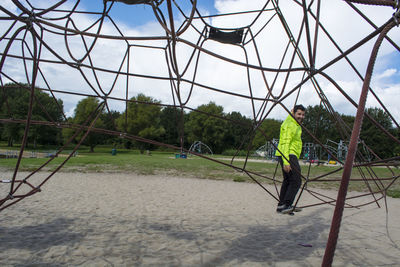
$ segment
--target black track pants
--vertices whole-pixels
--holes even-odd
[[[301,169],[297,157],[294,155],[289,155],[289,160],[292,170],[287,174],[283,169],[283,164],[282,157],[278,156],[278,160],[282,168],[283,176],[284,177],[281,188],[280,193],[279,200],[279,205],[283,204],[292,205],[294,201],[296,195],[301,185]]]

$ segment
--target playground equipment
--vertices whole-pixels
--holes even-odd
[[[321,151],[321,147],[317,144],[316,144],[308,142],[303,144],[303,150],[302,152],[304,160],[309,161],[315,161],[321,159],[321,155],[320,157]]]
[[[340,160],[345,160],[347,155],[348,149],[348,145],[342,140],[341,140],[338,142],[328,139],[325,145],[325,146],[331,154],[336,155],[336,157]],[[329,155],[328,153],[328,161],[330,161],[331,157],[330,153]]]
[[[210,147],[203,143],[204,142],[198,141],[194,141],[196,142],[193,142],[189,149],[189,152],[194,152],[200,154],[204,154],[213,155],[213,153]]]
[[[276,147],[278,146],[279,140],[280,139],[273,138],[272,141],[269,141],[264,145],[260,147],[255,151],[255,155],[266,158],[267,159],[274,159],[275,157]]]

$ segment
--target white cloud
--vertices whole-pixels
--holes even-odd
[[[13,1],[7,0],[0,0],[0,6],[1,6],[8,10],[12,12],[16,12],[17,11],[17,7],[11,2]]]
[[[391,77],[397,73],[397,70],[392,68],[388,69],[387,69],[382,73],[376,74],[374,78],[379,80],[380,79]]]
[[[261,70],[250,69],[250,82],[247,76],[247,68],[227,62],[204,53],[200,54],[195,79],[193,75],[196,65],[198,50],[180,41],[176,47],[178,68],[181,73],[187,67],[186,71],[182,78],[224,91],[250,96],[249,81],[254,97],[265,97],[268,91]],[[245,50],[239,47],[210,40],[204,42],[202,48],[240,62],[246,63],[245,51],[248,57],[249,63],[255,66],[259,65],[255,44],[263,67],[278,68],[288,43],[287,34],[274,10],[264,11],[251,28],[254,35],[262,29],[253,42],[246,43]],[[93,71],[82,67],[82,74],[76,69],[64,65],[41,63],[45,78],[53,89],[92,94],[96,91],[102,95],[100,88],[107,94],[113,87],[112,97],[125,98],[127,80],[126,76],[99,70]],[[344,52],[374,30],[374,29],[342,0],[322,1],[321,10],[321,22]],[[123,61],[129,45],[143,45],[166,47],[166,41],[158,40],[136,41],[114,40],[99,38],[90,54],[91,64],[88,57],[82,62],[106,70],[118,71],[120,67],[122,72],[127,72],[127,60]],[[191,83],[181,82],[180,87],[183,102],[190,96],[187,105],[193,108],[213,100],[218,104],[224,106],[225,112],[238,111],[248,116],[253,115],[253,106],[251,100],[216,92],[195,85],[191,91]],[[394,102],[400,85],[386,80],[399,74],[393,66],[387,66],[388,55],[394,54],[394,49],[385,41],[379,54],[377,65],[381,66],[373,81],[373,86],[396,119],[400,119],[400,113]],[[130,54],[129,73],[169,78],[165,50],[131,46],[129,50]],[[143,92],[167,104],[172,104],[173,100],[169,81],[139,77],[129,77],[128,98]],[[101,29],[101,35],[121,36],[120,32],[127,37],[148,36],[161,36],[165,34],[162,28],[153,16],[147,24],[134,27],[113,17],[118,23],[118,29],[106,18]],[[338,62],[324,71],[339,83],[347,93],[357,102],[361,89],[362,81],[343,58]],[[282,91],[287,73],[263,72],[270,87],[277,76],[272,93],[283,97],[301,81],[303,72],[292,72],[287,80],[287,87]],[[341,54],[324,32],[319,28],[317,48],[316,69],[320,68]],[[317,80],[335,109],[340,113],[354,114],[355,109],[326,79],[318,75]],[[219,14],[261,9],[265,5],[265,1],[257,0],[252,1],[238,0],[225,1],[216,0],[214,5]],[[297,39],[303,17],[302,8],[293,1],[279,1],[280,8],[288,23],[293,35]],[[254,21],[258,13],[218,17],[204,20],[215,27],[228,28],[245,27]],[[348,55],[359,71],[364,76],[374,39]],[[45,40],[60,56],[69,62],[73,62],[63,36],[45,32]],[[356,5],[361,9],[379,26],[391,17],[393,10],[387,7],[379,7]],[[311,83],[307,82],[301,89],[298,101],[306,105],[318,105],[320,101]],[[17,80],[24,79],[24,71],[21,67],[21,60],[7,59],[4,71]],[[85,54],[84,45],[80,36],[70,36],[67,43],[73,57],[80,58]],[[83,29],[98,19],[99,15],[74,14],[73,18],[77,28]],[[67,113],[71,115],[76,104],[82,97],[58,94],[63,98]],[[200,34],[191,27],[179,37],[196,44]],[[304,31],[299,44],[305,60],[309,63],[306,35]],[[289,67],[294,48],[290,45],[282,67]],[[282,119],[285,115],[282,108],[277,107],[270,113],[271,117]],[[290,108],[296,99],[297,90],[282,102]],[[389,33],[395,42],[400,43],[399,29],[395,28]],[[206,27],[201,20],[197,19],[192,23],[200,32]],[[111,108],[122,110],[126,104],[111,101]],[[7,4],[6,8],[13,12],[18,12],[10,1],[1,1]],[[42,58],[55,59],[45,48],[42,52]],[[301,60],[296,56],[292,67],[302,67]],[[314,20],[310,17],[311,40],[314,36]],[[261,106],[262,101],[254,101],[255,114]],[[91,37],[84,37],[88,47],[95,40]],[[177,26],[183,22],[183,16],[175,16]],[[88,31],[95,33],[99,26],[98,22]],[[16,44],[13,53],[20,54],[20,44]],[[52,22],[62,26],[66,25],[66,20]],[[376,101],[369,97],[367,105],[375,105]],[[133,6],[126,5],[126,12],[132,12]],[[311,10],[316,13],[316,0]],[[6,30],[5,26],[1,26],[1,35]],[[43,86],[45,82],[41,77],[38,81]],[[62,7],[71,7],[70,1]],[[4,40],[0,45],[1,50],[5,45]],[[266,8],[273,8],[271,2]],[[201,14],[208,15],[206,10]],[[271,22],[265,25],[272,16]],[[249,32],[245,40],[250,38]],[[269,102],[267,110],[271,107]]]

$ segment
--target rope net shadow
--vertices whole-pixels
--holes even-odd
[[[2,105],[9,108],[0,118],[2,125],[24,125],[24,132],[13,176],[1,179],[0,211],[40,191],[42,187],[74,154],[90,133],[105,134],[173,149],[202,157],[243,173],[253,180],[269,195],[278,200],[278,190],[272,191],[263,185],[267,180],[278,187],[280,174],[270,177],[252,170],[248,163],[251,147],[243,144],[235,149],[248,151],[245,160],[239,162],[234,155],[229,163],[196,152],[184,147],[184,112],[197,112],[223,120],[248,130],[246,140],[252,140],[257,132],[265,135],[260,126],[266,119],[277,114],[289,114],[293,105],[312,99],[329,113],[342,139],[350,144],[347,159],[339,158],[308,129],[302,125],[303,130],[323,151],[340,164],[327,173],[312,177],[309,164],[302,172],[303,185],[297,199],[297,205],[302,194],[311,194],[316,202],[302,206],[336,205],[336,199],[326,195],[309,184],[326,183],[339,183],[347,180],[362,184],[366,192],[344,196],[343,207],[358,208],[385,199],[387,190],[400,178],[397,163],[400,157],[383,158],[358,137],[363,117],[369,121],[396,145],[400,144],[399,139],[368,114],[364,112],[367,93],[372,101],[386,112],[398,131],[400,127],[396,116],[371,84],[371,76],[379,47],[383,42],[383,50],[397,56],[400,50],[394,38],[399,21],[398,1],[385,0],[367,1],[289,1],[267,0],[254,9],[214,15],[203,12],[198,1],[128,0],[99,2],[98,10],[86,11],[80,1],[58,1],[42,7],[39,1],[23,1],[13,0],[4,6],[0,6],[2,25],[0,29]],[[124,107],[125,118],[129,117],[128,106],[133,103],[177,108],[177,127],[180,133],[180,145],[164,143],[134,135],[126,131],[112,131],[98,125],[100,115],[106,112],[113,124],[112,107]],[[79,142],[59,166],[44,176],[40,171],[53,161],[53,156],[29,173],[21,173],[20,168],[30,130],[34,125],[70,129],[75,133],[53,154],[58,157],[77,137]],[[196,106],[202,98],[218,103],[224,99],[225,103],[251,114],[252,126],[199,110]],[[96,109],[80,125],[69,122],[57,98],[61,98],[67,103],[73,104],[85,97],[93,97],[99,100]],[[131,29],[119,21],[113,12],[118,9],[141,10],[154,21],[148,26],[153,30],[149,33],[140,28]],[[336,19],[336,14],[327,14],[330,5],[339,5],[345,14],[367,26],[368,31],[360,32],[349,23],[347,31],[329,30],[329,18]],[[9,107],[7,86],[12,83],[29,92],[30,98],[23,104],[27,118],[16,118]],[[357,113],[355,126],[347,125],[338,114],[332,99],[338,99]],[[43,91],[51,96],[62,115],[61,123],[34,92]],[[158,102],[149,102],[131,98],[141,90],[164,100]],[[340,81],[344,72],[352,77],[362,90],[350,92],[347,84]],[[45,115],[46,120],[37,120],[32,114],[33,106],[37,106]],[[377,165],[390,171],[391,176],[383,177],[374,170]],[[379,10],[390,14],[382,19],[370,15]],[[353,167],[360,178],[350,178]],[[343,178],[330,178],[341,171]],[[364,61],[356,60],[360,53],[364,54]],[[358,143],[363,143],[364,150],[356,149]],[[229,69],[229,77],[224,77],[225,69]],[[352,204],[353,199],[364,201]],[[269,145],[277,147],[271,139]],[[79,88],[72,88],[79,83]],[[342,190],[347,191],[347,184]]]

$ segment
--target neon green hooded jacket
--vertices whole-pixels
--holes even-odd
[[[282,156],[282,158],[284,165],[290,165],[288,161],[290,154],[294,155],[299,158],[302,151],[302,142],[301,138],[302,130],[301,126],[298,123],[290,114],[282,124],[280,130],[280,137],[279,141],[278,148],[275,155],[278,156]]]

